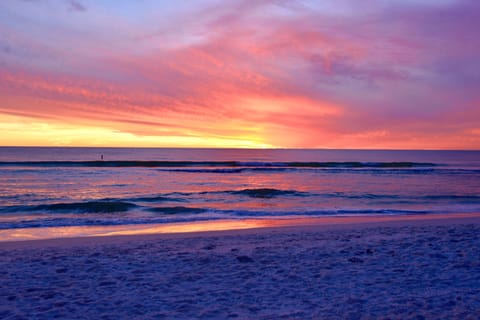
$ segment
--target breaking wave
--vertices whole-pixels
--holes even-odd
[[[168,167],[227,167],[225,168],[234,167],[255,168],[274,167],[299,168],[406,168],[429,167],[439,166],[441,164],[414,162],[252,162],[230,161],[23,161],[19,162],[0,162],[0,166],[44,167],[159,167],[157,168]]]

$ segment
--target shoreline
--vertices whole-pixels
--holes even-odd
[[[374,216],[350,216],[310,217],[271,219],[217,220],[186,223],[156,224],[112,226],[53,227],[0,230],[0,250],[23,248],[62,247],[86,246],[110,244],[120,244],[126,242],[136,242],[183,238],[225,236],[288,232],[323,231],[345,229],[361,229],[377,227],[389,227],[431,225],[480,224],[480,213],[462,213],[454,214],[447,214]]]

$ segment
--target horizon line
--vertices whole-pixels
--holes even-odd
[[[480,149],[411,149],[377,148],[329,148],[325,147],[321,148],[313,148],[291,147],[271,147],[267,148],[229,147],[185,147],[187,146],[179,147],[150,147],[146,146],[138,147],[120,146],[122,147],[114,146],[0,146],[0,148],[80,148],[103,149],[183,149],[226,150],[303,150],[348,151],[467,151],[478,152]]]

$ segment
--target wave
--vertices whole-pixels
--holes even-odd
[[[231,167],[257,168],[270,167],[301,168],[406,168],[429,167],[438,166],[442,164],[414,162],[252,162],[230,161],[23,161],[19,162],[0,162],[0,166],[44,167],[160,167]]]
[[[420,197],[427,200],[448,200],[467,201],[480,201],[480,196],[478,195],[428,195]]]
[[[475,202],[480,201],[480,196],[476,195],[450,195],[446,194],[442,195],[414,195],[416,194],[408,195],[386,194],[358,193],[353,193],[336,192],[332,193],[311,194],[314,196],[329,198],[357,199],[378,200],[385,200],[408,201],[438,201],[442,200],[451,201],[460,201]]]
[[[123,200],[137,202],[184,202],[187,200],[179,198],[174,198],[166,196],[158,195],[160,196],[153,196],[137,197],[125,199]]]
[[[248,189],[229,191],[225,192],[236,195],[242,195],[251,197],[256,198],[271,198],[281,196],[308,196],[309,193],[293,190],[282,190],[270,188],[258,188],[254,189]]]
[[[430,167],[437,166],[440,164],[428,163],[406,162],[291,162],[286,166],[297,167],[322,167],[331,168],[335,167],[344,168],[402,168],[425,167]]]
[[[0,212],[25,212],[42,211],[56,212],[95,213],[104,213],[125,212],[138,206],[130,202],[114,201],[87,201],[89,202],[65,203],[60,203],[48,204],[25,206],[14,206],[4,207],[0,209]]]
[[[247,218],[260,219],[268,219],[276,217],[286,218],[303,217],[301,216],[316,217],[355,216],[415,215],[421,214],[425,215],[437,213],[447,213],[478,212],[478,208],[452,207],[439,209],[435,208],[418,210],[412,209],[379,208],[319,209],[311,209],[279,211],[261,210],[225,210],[196,207],[173,206],[170,207],[142,208],[146,211],[154,213],[150,215],[137,214],[137,212],[115,215],[56,215],[48,215],[43,218],[36,217],[32,220],[27,216],[19,216],[17,221],[8,220],[0,221],[0,229],[33,228],[60,226],[82,226],[105,225],[124,225],[189,222],[224,219],[243,219]]]
[[[188,197],[190,196],[224,194],[249,196],[256,198],[269,198],[281,196],[305,196],[316,195],[311,193],[301,191],[293,190],[285,190],[270,188],[247,188],[249,189],[231,190],[205,191],[195,192],[173,192],[165,195],[168,196],[183,196]]]
[[[265,217],[308,216],[316,216],[320,217],[327,216],[341,216],[360,215],[358,216],[367,215],[403,215],[426,214],[434,213],[437,211],[427,210],[415,210],[379,209],[331,209],[322,209],[320,210],[292,211],[275,211],[271,212],[242,210],[232,211],[228,212],[233,216],[242,217]]]
[[[160,207],[147,209],[147,211],[159,214],[148,216],[134,214],[116,215],[100,215],[96,216],[84,215],[80,216],[72,215],[71,217],[62,215],[58,217],[52,216],[47,216],[42,219],[35,218],[33,220],[19,216],[19,220],[14,222],[10,221],[0,221],[0,229],[34,228],[49,227],[72,226],[119,225],[155,224],[203,221],[225,219],[263,218],[282,217],[282,218],[308,216],[314,217],[331,216],[350,216],[357,215],[361,216],[382,215],[402,215],[435,213],[435,211],[400,210],[384,209],[361,209],[339,210],[310,210],[276,211],[236,210],[220,210],[192,207],[179,207]]]
[[[152,203],[157,198],[161,201],[169,201],[188,202],[188,197],[192,197],[206,195],[218,195],[225,194],[245,196],[256,198],[270,198],[284,196],[309,197],[328,198],[355,199],[380,200],[408,200],[412,201],[425,200],[431,200],[429,201],[440,200],[469,201],[480,201],[480,195],[450,195],[446,194],[442,195],[414,195],[386,194],[362,193],[351,193],[341,192],[321,193],[307,192],[295,190],[286,190],[271,188],[246,188],[248,189],[232,190],[206,191],[192,192],[174,192],[165,194],[161,196],[149,198],[130,198],[124,200],[133,201],[149,201],[141,199],[151,199]],[[173,196],[177,198],[170,198]]]
[[[465,175],[480,174],[480,170],[474,169],[448,169],[437,163],[434,167],[393,167],[336,167],[250,167],[228,168],[182,168],[156,169],[161,172],[196,173],[227,174],[248,173],[272,173],[295,172],[303,171],[306,172],[314,172],[334,174],[341,173],[360,174],[391,175],[389,174],[400,175],[457,175]]]
[[[403,198],[399,195],[387,194],[383,194],[361,193],[352,193],[338,192],[334,192],[332,193],[327,193],[313,194],[316,196],[324,198],[335,198],[356,199],[398,199]]]
[[[221,169],[160,169],[157,171],[168,172],[177,172],[196,173],[240,173],[244,172],[248,170],[247,168],[225,168]]]
[[[259,199],[285,198],[286,202],[288,197],[298,197],[313,198],[308,201],[323,201],[327,199],[342,199],[354,201],[367,200],[371,205],[378,204],[389,204],[393,205],[426,203],[431,204],[442,204],[446,203],[455,204],[467,204],[472,205],[480,203],[480,195],[462,195],[452,194],[426,195],[414,194],[410,195],[392,194],[354,193],[339,192],[323,193],[306,192],[297,190],[287,190],[271,188],[248,188],[246,189],[191,192],[177,192],[148,196],[143,196],[124,198],[108,198],[83,202],[67,202],[20,205],[0,206],[0,213],[54,212],[63,213],[112,213],[125,212],[135,209],[167,214],[184,213],[199,213],[212,208],[192,208],[183,206],[155,207],[149,204],[167,202],[190,203],[197,203],[200,196],[200,203],[204,203],[204,196],[212,195],[216,197],[207,199],[218,201],[224,201],[227,194],[233,197],[247,197]]]
[[[177,206],[173,207],[157,207],[146,209],[151,212],[165,214],[165,215],[184,214],[191,214],[202,213],[208,210],[203,208],[186,207],[180,206]]]

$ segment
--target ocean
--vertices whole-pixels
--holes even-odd
[[[56,226],[126,225],[199,221],[225,219],[272,218],[373,215],[395,215],[480,212],[480,151],[423,151],[267,149],[263,150],[231,149],[172,149],[28,147],[0,147],[0,229],[36,228]]]

